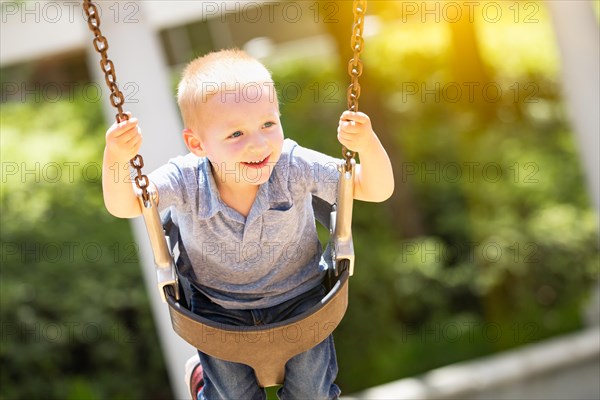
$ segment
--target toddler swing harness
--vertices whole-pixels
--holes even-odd
[[[354,267],[354,250],[351,229],[355,163],[355,153],[343,147],[343,160],[338,167],[339,173],[338,196],[336,204],[330,204],[314,195],[312,201],[316,219],[330,231],[330,240],[323,254],[330,266],[326,279],[327,294],[317,305],[297,316],[280,322],[257,326],[235,326],[215,322],[192,313],[186,301],[187,285],[181,284],[185,278],[178,276],[178,268],[188,262],[186,253],[179,235],[179,231],[167,212],[161,221],[156,202],[157,196],[150,187],[148,177],[141,172],[144,165],[142,156],[138,154],[129,162],[135,173],[134,182],[138,190],[137,194],[153,252],[156,268],[159,292],[163,300],[168,305],[173,328],[179,336],[196,348],[207,354],[225,360],[246,364],[253,368],[260,386],[265,387],[282,384],[285,376],[285,365],[289,359],[315,346],[327,338],[339,324],[345,313],[348,302],[348,282]],[[117,109],[116,120],[120,122],[129,118],[123,111],[124,97],[117,84],[114,63],[107,57],[108,43],[100,30],[100,17],[96,6],[91,0],[83,0],[83,7],[87,17],[88,26],[94,35],[93,44],[95,49],[101,56],[100,65],[110,92],[110,104]],[[353,55],[347,67],[352,81],[347,91],[348,107],[349,111],[358,111],[358,100],[360,96],[360,85],[357,78],[362,74],[363,65],[360,57],[363,47],[364,18],[367,0],[353,0],[354,19],[351,41]],[[176,262],[174,253],[179,253]]]

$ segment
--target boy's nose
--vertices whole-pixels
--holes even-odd
[[[268,143],[268,142],[264,135],[260,133],[253,135],[253,137],[251,141],[250,139],[248,146],[248,150],[252,152],[258,153],[265,149],[267,147]]]

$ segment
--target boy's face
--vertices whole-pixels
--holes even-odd
[[[284,138],[279,115],[279,107],[275,91],[272,83],[262,83],[238,84],[235,90],[221,91],[211,96],[202,104],[201,115],[202,123],[197,132],[184,132],[184,138],[190,151],[200,156],[205,156],[211,161],[217,186],[225,185],[230,188],[241,187],[245,185],[260,185],[268,180],[275,164],[280,158]]]

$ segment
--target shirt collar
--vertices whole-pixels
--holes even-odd
[[[225,205],[221,200],[219,194],[214,178],[209,160],[205,157],[200,157],[198,165],[198,175],[199,179],[198,186],[198,218],[207,219],[212,217],[220,211],[224,211]]]

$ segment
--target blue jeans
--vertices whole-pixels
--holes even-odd
[[[338,370],[333,338],[331,334],[327,339],[311,349],[290,359],[285,366],[285,380],[283,386],[277,392],[278,397],[283,400],[301,399],[320,400],[338,399],[341,389],[334,383]],[[200,292],[193,288],[190,302],[192,312],[216,322],[239,326],[255,326],[284,320],[300,314],[319,302],[325,295],[325,288],[321,285],[295,298],[270,308],[250,310],[228,310],[214,303]],[[243,364],[221,360],[198,351],[204,374],[204,386],[198,395],[198,400],[265,400],[266,396],[265,390],[259,387],[254,371],[251,367]]]

